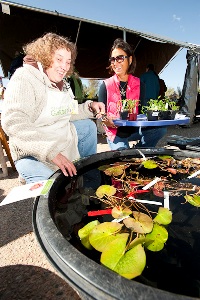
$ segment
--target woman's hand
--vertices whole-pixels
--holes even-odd
[[[100,118],[105,114],[105,104],[103,102],[99,102],[93,101],[94,102],[90,102],[89,106],[89,110],[90,110],[94,113],[95,117],[99,119]]]
[[[77,175],[76,169],[73,163],[69,160],[63,155],[60,152],[53,160],[52,158],[53,163],[59,167],[65,176],[69,176],[69,174],[72,178],[75,175]]]
[[[107,117],[103,120],[103,124],[104,124],[108,127],[115,128],[119,127],[115,125],[113,121],[113,119]]]

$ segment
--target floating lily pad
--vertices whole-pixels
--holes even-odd
[[[154,252],[162,250],[164,246],[164,243],[167,241],[168,237],[168,233],[166,229],[162,226],[158,224],[154,224],[152,232],[147,234],[146,237],[152,242],[149,242],[145,243],[145,247],[149,250]],[[153,243],[152,241],[153,239]]]
[[[145,168],[149,169],[153,169],[158,167],[158,165],[155,161],[151,160],[145,160],[147,161],[143,161],[142,164]]]
[[[109,168],[110,168],[110,165],[103,165],[99,167],[98,170],[103,171],[104,171]]]
[[[151,232],[153,228],[153,221],[149,216],[145,214],[140,212],[134,211],[133,214],[134,218],[128,218],[123,220],[123,222],[127,228],[128,228],[135,232],[143,234]]]
[[[143,245],[144,243],[148,243],[151,244],[149,243],[154,241],[149,239],[148,239],[144,236],[146,235],[141,235],[140,237],[136,237],[129,245],[128,249],[130,249],[140,244]]]
[[[92,246],[98,251],[102,252],[106,247],[109,243],[117,238],[119,234],[118,233],[121,229],[123,225],[123,224],[118,223],[114,222],[105,222],[96,226],[91,232],[89,236],[89,241]]]
[[[106,266],[112,270],[114,270],[114,269],[125,252],[126,245],[129,235],[128,233],[122,233],[118,235],[116,239],[112,241],[108,244],[107,245],[102,252],[100,261],[101,261],[102,264]]]
[[[113,166],[109,168],[108,168],[104,171],[106,175],[112,176],[116,176],[114,177],[122,175],[124,172],[124,170],[125,166],[123,165],[116,165],[118,166]]]
[[[187,203],[188,202],[192,205],[198,207],[200,207],[200,196],[196,195],[187,195],[183,197],[186,199]]]
[[[162,160],[166,160],[173,159],[173,157],[168,155],[162,155],[157,157],[160,158]]]
[[[101,263],[112,270],[124,277],[128,279],[131,279],[141,275],[142,271],[143,271],[146,264],[146,257],[145,252],[142,246],[138,245],[130,250],[126,252],[125,252],[127,240],[128,238],[128,234],[124,233],[117,238],[117,239],[110,243],[106,249],[103,252],[101,256]]]
[[[132,279],[136,277],[141,275],[146,265],[146,255],[144,249],[141,245],[137,245],[137,246],[126,252],[117,265],[114,270],[116,272],[122,276],[128,279]]]
[[[116,206],[118,207],[114,207],[112,210],[112,214],[113,218],[118,219],[122,218],[126,216],[128,216],[133,212],[128,208],[123,208],[120,206]]]
[[[167,225],[171,223],[172,219],[172,213],[169,209],[162,207],[160,207],[158,211],[157,215],[153,220],[153,221],[158,223],[162,225]]]
[[[86,248],[90,250],[93,249],[93,248],[90,243],[89,240],[89,235],[90,233],[96,225],[100,224],[101,223],[97,220],[95,220],[91,222],[86,225],[78,231],[78,235],[81,240],[81,242]]]
[[[112,186],[108,185],[101,185],[96,191],[96,193],[97,197],[102,198],[105,196],[113,196],[116,192],[116,188]]]

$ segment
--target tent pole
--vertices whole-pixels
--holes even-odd
[[[138,42],[136,46],[135,47],[133,52],[135,53],[136,50],[142,40],[142,37]]]
[[[77,42],[78,38],[81,25],[82,21],[81,22],[80,20],[79,25],[76,38],[75,45],[77,45]]]
[[[123,30],[123,38],[126,43],[126,30]]]

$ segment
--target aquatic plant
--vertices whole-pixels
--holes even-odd
[[[192,205],[200,207],[200,187],[195,187],[189,183],[182,183],[175,179],[175,176],[187,177],[194,176],[195,172],[197,177],[199,174],[198,167],[200,163],[200,159],[193,159],[177,160],[170,156],[160,156],[147,159],[143,157],[124,162],[118,162],[112,165],[105,165],[99,168],[107,175],[111,177],[111,185],[108,184],[102,185],[96,190],[96,198],[103,203],[105,209],[98,211],[92,211],[88,212],[88,216],[111,215],[112,221],[100,223],[99,220],[93,220],[79,230],[78,234],[82,244],[88,249],[101,252],[100,260],[101,264],[124,277],[131,279],[141,275],[146,265],[146,251],[161,251],[164,247],[168,237],[167,225],[172,222],[172,213],[168,207],[160,207],[158,210],[154,208],[163,203],[143,199],[148,195],[153,194],[159,197],[163,197],[166,192],[170,195],[180,195],[185,190],[185,200]],[[141,169],[151,170],[158,169],[161,173],[161,177],[150,178],[140,174]],[[146,207],[150,204],[150,208]]]

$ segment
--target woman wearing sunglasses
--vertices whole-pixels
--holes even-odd
[[[107,137],[107,141],[111,150],[116,150],[129,149],[129,141],[137,141],[136,147],[155,147],[158,142],[166,133],[166,128],[148,127],[140,129],[138,127],[126,126],[116,127],[112,120],[119,118],[118,104],[120,100],[127,99],[141,99],[140,108],[145,98],[145,88],[144,83],[140,82],[140,79],[134,76],[133,75],[136,65],[136,60],[132,49],[129,44],[122,39],[118,38],[114,42],[110,52],[110,58],[109,60],[110,66],[108,67],[109,71],[113,76],[103,81],[102,85],[100,87],[98,101],[103,102],[106,106],[107,117],[104,121],[105,129]]]

